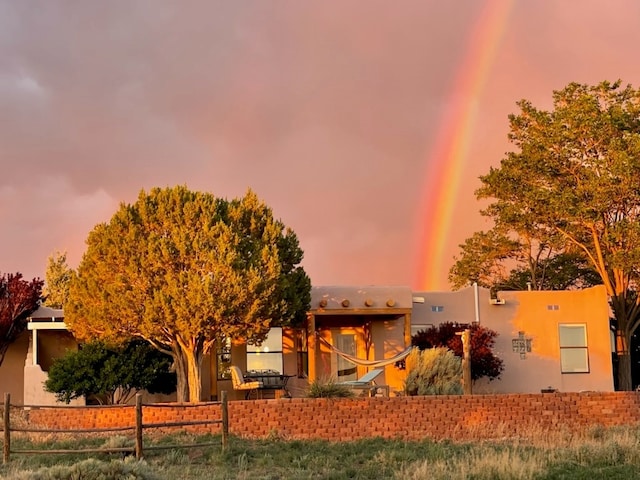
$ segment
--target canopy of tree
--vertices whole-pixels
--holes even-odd
[[[474,324],[470,326],[447,322],[417,332],[412,338],[412,345],[416,346],[421,350],[440,347],[446,347],[459,357],[463,358],[463,347],[462,340],[459,334],[468,328],[470,333],[471,379],[476,380],[485,376],[491,380],[498,378],[504,369],[503,361],[493,354],[493,350],[497,333],[479,324]]]
[[[85,397],[90,401],[95,401],[100,404],[126,404],[139,390],[146,390],[152,393],[171,393],[175,391],[176,382],[175,373],[170,373],[171,358],[151,347],[145,341],[132,341],[121,347],[111,347],[100,341],[84,344],[80,349],[54,361],[48,373],[45,389],[56,394],[56,398],[67,403],[76,398]]]
[[[478,198],[492,201],[483,213],[494,220],[497,232],[537,249],[575,255],[574,266],[593,270],[607,289],[615,316],[618,335],[619,387],[624,390],[632,389],[628,343],[640,320],[640,305],[637,291],[640,261],[640,107],[640,91],[620,83],[603,82],[594,86],[573,83],[553,94],[553,109],[549,111],[536,108],[526,100],[519,101],[520,114],[510,116],[510,141],[516,148],[501,161],[500,166],[481,177],[482,186],[477,192]],[[495,252],[501,252],[504,245],[499,242]],[[462,273],[453,271],[455,277]]]
[[[45,273],[45,283],[43,291],[44,301],[44,305],[52,308],[63,309],[69,294],[69,285],[73,274],[72,270],[67,263],[67,256],[66,252],[56,252],[48,257],[48,261]]]
[[[272,211],[250,191],[240,199],[228,200],[179,187],[141,191],[136,204],[123,204],[109,223],[97,225],[89,235],[87,250],[71,283],[68,303],[65,307],[65,320],[75,335],[81,339],[100,338],[116,342],[139,336],[173,357],[177,375],[179,401],[201,401],[201,362],[217,340],[242,338],[254,343],[263,340],[272,325],[296,324],[304,319],[310,300],[310,280],[299,265],[303,256],[295,233],[273,218]]]
[[[456,257],[449,273],[449,280],[455,290],[474,283],[490,289],[494,292],[501,290],[563,290],[571,288],[584,288],[602,283],[598,274],[582,254],[572,251],[563,251],[556,245],[534,241],[525,233],[518,235],[515,231],[505,232],[505,226],[475,233],[459,246],[461,250],[460,257]]]
[[[23,280],[21,272],[14,274],[4,274],[0,276],[0,365],[1,365],[9,346],[26,328],[28,316],[37,309],[40,301],[43,281],[39,279],[33,279],[30,281]]]

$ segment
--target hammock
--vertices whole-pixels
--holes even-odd
[[[323,338],[318,336],[321,342],[325,344],[330,350],[346,360],[357,365],[372,367],[379,367],[395,363],[407,357],[414,347],[412,346],[392,357],[379,360],[372,360],[362,359],[348,354],[337,349]]]

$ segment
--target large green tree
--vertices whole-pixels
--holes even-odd
[[[41,293],[43,284],[42,280],[35,278],[30,281],[24,280],[22,274],[18,272],[14,274],[4,274],[0,275],[0,366],[9,347],[26,328],[29,315],[38,308],[41,297]]]
[[[67,263],[67,252],[56,252],[48,257],[47,265],[45,273],[45,282],[43,292],[45,306],[62,309],[67,301],[69,293],[69,287],[73,272]]]
[[[640,104],[640,91],[620,83],[603,82],[594,86],[572,83],[553,94],[552,110],[538,109],[525,100],[518,102],[520,112],[509,117],[510,128],[509,139],[515,148],[502,159],[500,166],[481,177],[482,185],[477,192],[478,198],[492,201],[483,213],[493,219],[497,227],[516,236],[525,234],[545,245],[551,238],[559,251],[578,255],[596,271],[608,293],[615,318],[617,331],[618,387],[623,390],[632,389],[629,343],[640,322],[640,300],[637,289],[640,278]]]
[[[581,252],[562,251],[550,242],[543,243],[525,233],[505,232],[497,228],[486,231],[476,232],[459,245],[461,253],[455,259],[449,273],[449,280],[455,290],[474,283],[490,289],[495,292],[501,290],[563,290],[571,288],[583,288],[603,283],[598,274]]]
[[[86,252],[71,283],[69,301],[65,308],[65,320],[75,335],[82,339],[98,338],[119,341],[138,336],[172,356],[176,370],[178,401],[201,401],[201,361],[217,341],[226,337],[247,339],[250,343],[262,341],[272,325],[297,324],[303,319],[310,302],[310,281],[300,264],[303,256],[296,235],[273,217],[272,210],[250,191],[243,198],[228,200],[178,186],[171,188],[154,188],[149,193],[142,191],[134,204],[122,204],[109,223],[100,224],[89,234]]]
[[[174,392],[176,383],[175,373],[170,372],[171,358],[141,340],[133,340],[121,346],[110,346],[101,341],[95,341],[81,346],[79,350],[69,352],[63,357],[56,359],[50,367],[45,385],[46,390],[56,394],[56,398],[67,403],[76,398],[85,397],[100,404],[127,404],[139,390],[146,390],[152,393],[161,393],[168,394]]]

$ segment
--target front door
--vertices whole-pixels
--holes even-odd
[[[332,375],[336,378],[338,382],[357,380],[358,377],[357,366],[334,352],[332,355]],[[337,350],[352,356],[357,356],[357,334],[354,332],[346,332],[342,330],[332,330],[332,343]]]

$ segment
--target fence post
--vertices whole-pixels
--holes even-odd
[[[136,459],[140,460],[143,456],[143,429],[142,406],[142,394],[138,393],[136,396],[135,415],[136,419],[135,438],[135,449]]]
[[[463,385],[464,395],[472,395],[472,389],[471,364],[470,346],[471,334],[470,329],[466,328],[462,333],[463,355],[462,365],[463,371]]]
[[[4,399],[3,424],[4,432],[3,457],[3,464],[8,464],[10,457],[10,394],[5,392]]]
[[[222,450],[225,451],[227,447],[228,439],[229,427],[228,410],[227,391],[221,391],[221,408],[222,430]]]

